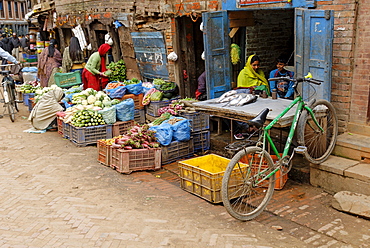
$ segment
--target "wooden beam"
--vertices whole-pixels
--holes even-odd
[[[232,29],[229,34],[229,37],[232,38],[233,38],[236,33],[239,29],[239,27],[235,27],[237,28],[232,28]]]
[[[254,18],[253,13],[252,11],[230,11],[228,15],[229,19],[252,19]]]
[[[230,22],[230,28],[243,27],[250,26],[254,26],[254,19],[231,19]]]

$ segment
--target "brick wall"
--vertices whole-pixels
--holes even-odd
[[[276,69],[276,58],[282,55],[288,58],[294,50],[294,10],[267,10],[265,11],[254,11],[255,26],[246,28],[247,37],[246,38],[246,54],[247,58],[250,54],[255,54],[259,56],[261,60],[261,69],[265,70],[264,71],[267,78],[271,69]],[[294,58],[289,62],[293,62]]]
[[[360,124],[367,124],[368,120],[367,118],[367,114],[369,110],[368,107],[370,87],[369,88],[370,76],[369,72],[370,66],[370,42],[369,38],[370,30],[370,21],[369,17],[370,7],[369,2],[364,0],[360,0],[358,7],[357,27],[356,34],[356,49],[354,53],[353,74],[353,79],[350,94],[351,99],[350,114],[350,122],[354,122]]]
[[[318,9],[329,10],[334,10],[334,30],[333,53],[332,82],[332,96],[331,101],[334,105],[336,109],[339,121],[339,132],[341,133],[347,130],[347,124],[351,113],[351,118],[358,115],[352,112],[351,107],[352,84],[353,76],[353,63],[355,56],[355,24],[356,20],[355,15],[355,5],[353,0],[337,0],[335,1],[324,1],[318,2]]]

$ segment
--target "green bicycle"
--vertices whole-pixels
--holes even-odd
[[[225,207],[230,215],[239,220],[244,221],[250,220],[256,217],[265,209],[273,194],[276,177],[275,173],[280,170],[281,175],[288,173],[292,166],[291,161],[295,153],[303,154],[308,161],[315,164],[321,163],[327,159],[333,150],[336,143],[338,128],[338,122],[334,107],[331,103],[325,100],[312,100],[306,104],[297,89],[298,83],[311,83],[319,85],[324,81],[316,80],[309,76],[303,78],[294,79],[287,77],[271,78],[270,81],[274,81],[284,79],[294,82],[294,89],[296,93],[296,97],[286,109],[281,112],[278,116],[267,125],[264,125],[269,109],[264,109],[253,119],[247,122],[256,127],[260,134],[258,140],[254,146],[241,146],[237,153],[232,158],[227,167],[223,177],[221,190],[222,200]],[[291,109],[297,105],[297,106],[285,145],[282,154],[279,153],[268,131]],[[295,147],[289,156],[292,141],[297,128],[296,136],[299,146]],[[267,150],[272,151],[276,162],[273,161],[272,157]]]

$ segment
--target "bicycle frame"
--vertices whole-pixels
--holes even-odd
[[[282,158],[288,155],[289,151],[293,138],[298,122],[298,121],[303,109],[307,110],[312,118],[314,122],[320,130],[320,131],[324,131],[316,119],[314,115],[312,110],[304,102],[302,96],[298,95],[289,105],[286,109],[285,109],[266,126],[262,128],[263,133],[262,140],[262,148],[265,152],[266,150],[267,141],[272,150],[279,160],[275,164],[279,164],[270,172],[266,175],[263,176],[263,178],[259,179],[259,176],[263,174],[270,169],[266,168],[261,171],[259,170],[256,175],[257,176],[255,185],[261,184],[260,183],[270,177],[282,168],[279,162]],[[285,144],[282,156],[278,151],[269,133],[269,130],[288,112],[296,105],[298,105],[295,114],[293,118],[292,125],[289,132],[287,140]],[[261,163],[259,167],[261,169]]]

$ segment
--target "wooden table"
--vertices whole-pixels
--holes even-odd
[[[206,113],[210,115],[228,119],[232,120],[245,122],[253,118],[259,114],[263,109],[268,108],[271,110],[267,116],[267,124],[271,121],[281,113],[292,102],[291,100],[283,99],[261,98],[259,97],[256,102],[248,104],[241,106],[228,106],[224,103],[217,103],[217,98],[193,103],[197,111]],[[293,120],[294,115],[296,110],[296,105],[291,110],[276,123],[274,127],[281,128],[290,126]],[[233,140],[233,123],[231,120],[231,140]]]

